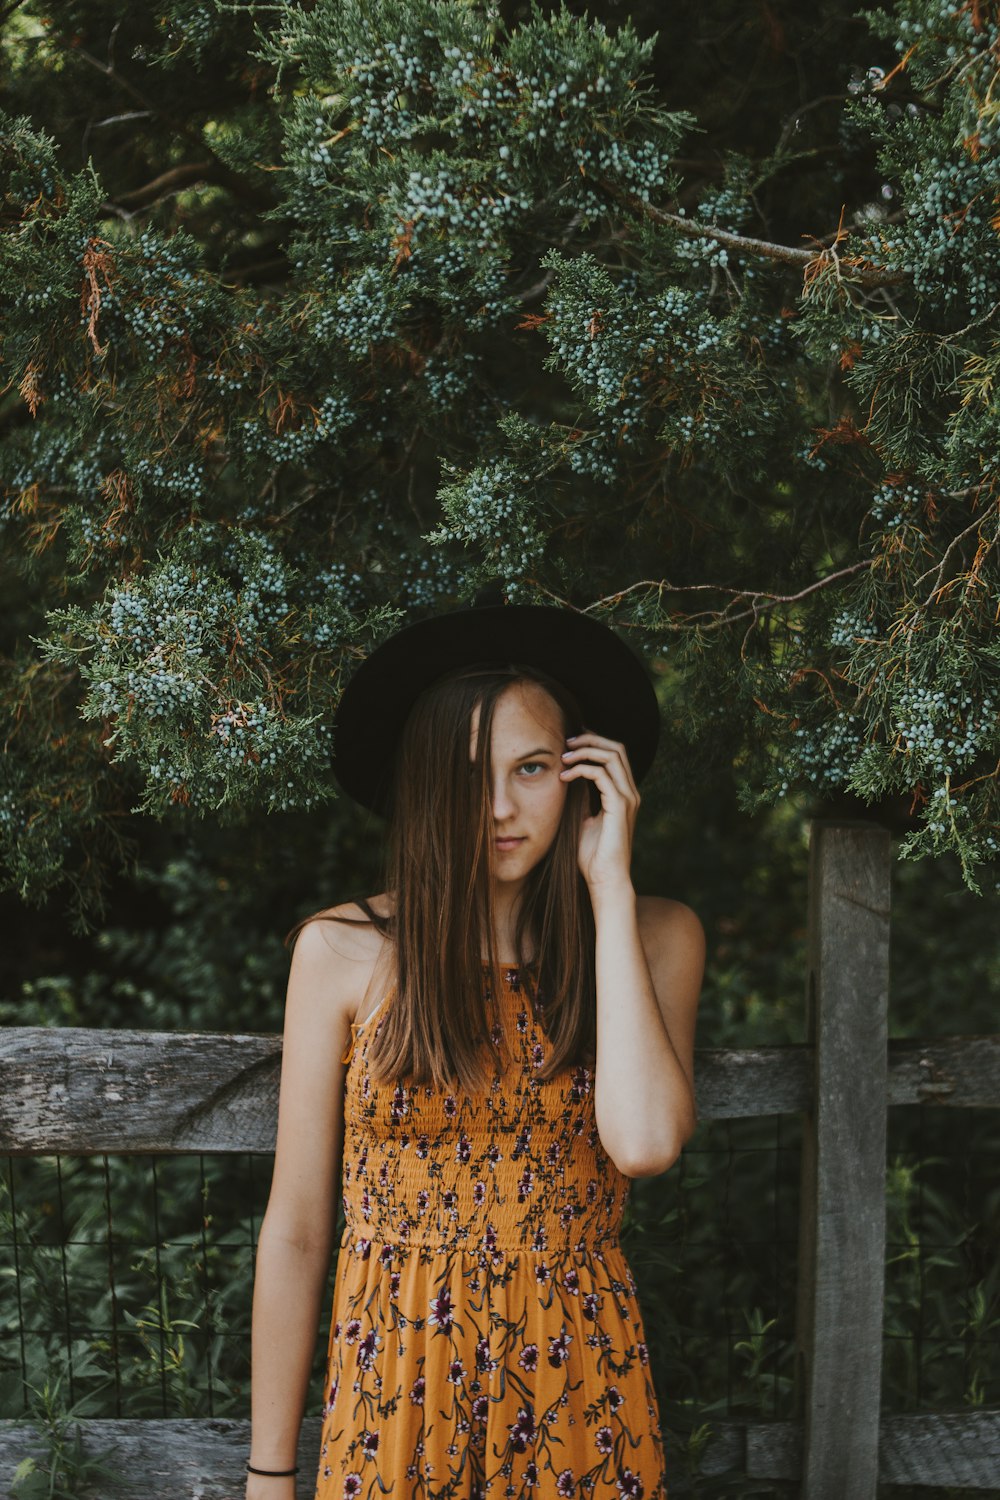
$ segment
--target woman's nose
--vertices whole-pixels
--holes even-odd
[[[493,789],[492,808],[494,819],[498,822],[509,816],[513,809],[513,802],[508,788],[504,779],[498,779]]]

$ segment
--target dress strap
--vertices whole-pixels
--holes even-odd
[[[365,913],[372,925],[378,929],[381,922],[386,919],[381,917],[375,912],[367,898],[363,896],[352,897],[354,903]]]
[[[351,1039],[341,1058],[342,1063],[349,1063],[356,1047],[359,1032],[369,1026],[377,1017],[383,1013],[387,1003],[396,990],[393,982],[382,996],[378,1003],[363,1021],[350,1023],[351,1029]]]

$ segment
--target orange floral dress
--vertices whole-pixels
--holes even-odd
[[[353,1031],[347,1052],[343,1184],[345,1222],[336,1268],[316,1500],[390,1497],[394,1500],[554,1500],[558,1497],[640,1500],[667,1495],[659,1415],[635,1283],[618,1238],[631,1183],[605,1153],[596,1128],[592,1070],[571,1066],[547,1082],[536,1080],[549,1045],[514,968],[505,968],[497,995],[484,965],[484,989],[494,1037],[508,1066],[485,1092],[461,1097],[426,1085],[374,1085],[365,1066],[370,1036],[386,1001]]]

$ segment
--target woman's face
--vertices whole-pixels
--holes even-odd
[[[566,747],[562,715],[557,704],[540,684],[530,681],[512,683],[494,704],[491,740],[492,776],[492,808],[494,827],[494,864],[498,881],[521,879],[543,858],[555,838],[566,801],[569,784],[560,780],[561,754]],[[478,705],[473,712],[469,760],[476,758],[479,712]]]

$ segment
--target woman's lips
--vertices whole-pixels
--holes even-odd
[[[496,839],[495,844],[498,850],[502,852],[516,848],[525,839],[519,838]]]

